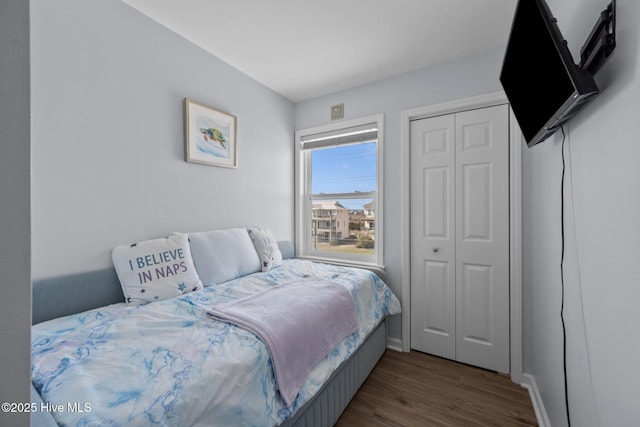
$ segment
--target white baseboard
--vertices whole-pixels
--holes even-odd
[[[402,342],[400,339],[389,337],[387,337],[387,348],[393,350],[400,352],[402,352]]]
[[[525,373],[523,376],[523,381],[522,386],[528,389],[539,427],[552,427],[550,422],[547,414],[540,394],[534,376],[530,374]]]

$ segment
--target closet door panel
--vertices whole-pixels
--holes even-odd
[[[444,116],[431,119],[412,122],[411,129],[411,290],[411,340],[413,348],[443,357],[455,358],[455,243],[454,199],[453,194],[455,185],[454,162],[455,145],[453,116]]]
[[[456,172],[457,176],[456,197],[456,275],[458,279],[456,300],[456,360],[501,372],[509,372],[509,256],[508,133],[508,109],[505,105],[456,113]]]

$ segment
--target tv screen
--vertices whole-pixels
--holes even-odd
[[[599,92],[591,74],[582,70],[575,64],[548,6],[544,0],[519,0],[515,14],[500,76],[500,80],[525,139],[530,147],[548,138],[583,106],[590,99]]]

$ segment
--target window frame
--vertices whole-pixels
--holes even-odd
[[[383,250],[384,246],[384,199],[383,195],[384,173],[383,163],[384,142],[384,114],[378,114],[300,130],[295,132],[295,244],[296,257],[304,258],[339,264],[370,267],[384,268]],[[303,142],[311,136],[324,133],[335,134],[342,130],[372,124],[377,127],[376,151],[376,192],[355,193],[336,193],[317,195],[311,194],[311,153],[313,149],[303,149]],[[336,255],[326,251],[319,251],[311,249],[311,233],[306,232],[312,228],[312,200],[339,200],[348,198],[373,199],[375,204],[375,224],[374,228],[375,252],[372,256],[341,254]],[[339,143],[331,146],[349,145],[354,143]]]

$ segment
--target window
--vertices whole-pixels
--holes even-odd
[[[299,256],[382,266],[382,163],[381,158],[383,116],[379,115],[296,132],[296,169],[297,177],[296,200],[296,243]]]

